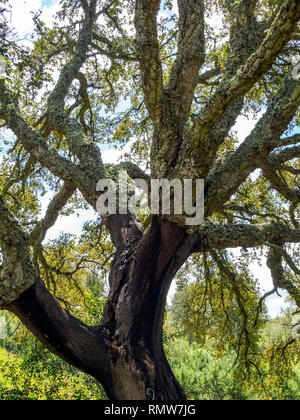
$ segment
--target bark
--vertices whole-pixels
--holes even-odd
[[[2,308],[15,314],[26,327],[33,333],[35,337],[53,353],[57,355],[75,367],[91,375],[101,382],[105,389],[111,380],[111,374],[109,368],[109,363],[105,349],[104,339],[100,329],[89,327],[79,321],[62,308],[60,304],[46,288],[42,281],[37,281],[35,285],[22,294],[18,299]]]
[[[176,273],[195,249],[198,241],[198,236],[187,235],[185,230],[169,222],[155,218],[149,230],[144,236],[132,216],[116,216],[109,221],[113,239],[117,248],[110,275],[111,291],[108,298],[102,323],[99,327],[88,327],[68,313],[48,291],[40,279],[33,286],[20,295],[18,299],[3,307],[15,314],[21,321],[48,349],[79,369],[95,377],[103,386],[109,398],[113,400],[182,400],[186,398],[169,365],[164,352],[162,342],[162,332],[166,300],[170,285]]]
[[[195,246],[196,238],[191,236],[187,236],[184,230],[168,222],[163,222],[155,218],[150,229],[143,238],[119,249],[112,268],[111,291],[107,303],[102,326],[105,330],[107,347],[110,355],[112,375],[114,380],[113,389],[109,390],[109,394],[118,399],[140,399],[151,398],[161,400],[177,400],[185,399],[185,395],[174,376],[166,359],[162,345],[162,328],[167,294],[172,280],[176,273],[192,252]]]

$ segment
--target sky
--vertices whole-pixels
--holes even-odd
[[[43,10],[43,17],[46,23],[50,23],[53,21],[53,17],[58,9],[59,5],[59,0],[10,0],[10,4],[12,7],[12,11],[10,19],[10,22],[16,29],[21,36],[25,36],[31,33],[33,28],[32,17],[30,12],[34,11]]]
[[[33,29],[32,17],[30,13],[32,11],[42,10],[42,18],[48,26],[51,26],[55,14],[59,7],[59,0],[9,0],[12,7],[12,11],[10,19],[12,24],[20,35],[20,39],[27,39],[22,41],[28,45],[32,44],[29,36]],[[93,210],[81,211],[78,215],[64,216],[60,216],[55,226],[49,230],[47,237],[48,240],[57,238],[61,232],[65,232],[79,235],[83,225],[87,220],[95,219],[97,216]],[[264,262],[261,268],[258,264],[251,264],[251,271],[258,280],[261,286],[262,292],[270,291],[273,287],[269,270]],[[234,129],[237,133],[240,143],[245,139],[254,127],[259,117],[251,118],[240,116],[237,121]],[[279,314],[281,310],[287,307],[284,301],[284,293],[280,299],[276,294],[267,299],[267,304],[270,316],[274,317]],[[131,145],[127,145],[124,151],[120,151],[113,149],[103,151],[102,155],[104,163],[117,163],[123,153],[129,151]],[[222,21],[219,15],[214,15],[209,18],[209,23],[216,28],[220,27]],[[42,199],[42,214],[46,211],[48,203],[51,198],[51,192]],[[175,290],[175,284],[172,285],[169,297],[169,303]],[[172,11],[176,12],[176,5]]]

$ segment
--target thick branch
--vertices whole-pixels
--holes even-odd
[[[208,71],[202,74],[198,77],[198,83],[200,84],[209,85],[209,79],[210,79],[217,76],[221,74],[221,68],[219,67],[217,67],[211,70],[208,70]]]
[[[66,182],[72,183],[78,188],[89,203],[94,207],[97,200],[96,184],[100,178],[95,179],[95,173],[92,177],[79,167],[74,164],[67,159],[61,156],[54,150],[49,148],[43,137],[36,131],[29,124],[22,116],[17,103],[13,96],[6,87],[3,81],[0,80],[0,118],[4,120],[7,126],[12,130],[27,152],[36,158],[42,165],[48,169],[55,175]]]
[[[68,92],[73,81],[77,76],[86,59],[87,50],[92,38],[92,29],[94,21],[96,17],[96,1],[92,0],[89,12],[86,17],[78,38],[77,44],[75,48],[75,52],[71,60],[65,64],[60,74],[58,81],[49,98],[48,103],[48,110],[50,119],[55,126],[60,125],[61,115],[64,114],[64,100]]]
[[[180,34],[176,59],[172,68],[168,87],[167,87],[172,105],[172,110],[180,124],[184,124],[188,118],[191,106],[195,88],[199,81],[199,70],[205,59],[205,45],[204,22],[204,4],[203,0],[178,0],[179,14],[179,24]]]
[[[235,2],[227,1],[227,6],[230,10],[231,19],[230,38],[230,55],[223,71],[223,78],[226,81],[220,82],[215,86],[223,86],[237,71],[249,58],[257,49],[263,41],[265,35],[260,29],[254,13],[254,4],[250,5],[250,2]],[[182,164],[190,169],[192,163],[195,168],[202,168],[198,172],[198,178],[206,178],[218,151],[220,147],[227,137],[242,109],[244,100],[243,94],[241,97],[236,97],[228,107],[224,111],[222,115],[206,134],[206,140],[198,143],[191,141],[189,135],[183,142],[178,157],[178,164],[176,169],[182,170]],[[206,79],[221,73],[221,68],[217,66],[216,68],[205,73],[198,78],[199,83],[206,83]],[[187,155],[189,156],[188,162],[184,159]],[[193,162],[190,161],[190,156],[193,156]],[[193,140],[193,130],[191,134]]]
[[[69,314],[49,292],[44,285],[41,280],[37,280],[34,286],[23,293],[18,299],[3,308],[15,314],[21,321],[49,350],[77,368],[87,373],[92,375],[102,383],[105,389],[109,389],[109,385],[112,381],[110,367],[110,362],[106,352],[104,340],[100,330],[87,326]],[[112,399],[114,395],[109,395]]]
[[[255,52],[260,45],[264,37],[263,31],[262,31],[254,13],[257,0],[242,0],[237,2],[233,0],[225,0],[225,4],[230,16],[230,55],[226,66],[229,75],[233,75],[240,66],[248,59],[251,54]]]
[[[5,304],[9,303],[17,299],[21,294],[35,283],[37,279],[35,271],[31,265],[29,246],[28,238],[26,236],[19,227],[17,223],[6,207],[2,197],[0,197],[0,244],[3,251],[4,262],[0,272],[0,308]]]
[[[273,153],[269,156],[268,161],[269,162],[276,165],[277,164],[281,164],[289,161],[293,159],[298,158],[300,157],[300,146],[295,146],[293,147],[287,148],[278,152]],[[295,137],[294,135],[295,141],[297,137],[298,139],[295,143],[300,143],[300,135],[296,135]]]
[[[281,288],[287,291],[294,300],[298,307],[300,308],[300,290],[289,280],[288,280],[284,274],[284,270],[282,264],[282,252],[272,246],[269,251],[267,260],[267,264],[271,272],[274,285],[277,288]]]
[[[295,145],[298,143],[300,143],[300,134],[296,134],[289,137],[281,138],[279,140],[277,136],[274,142],[275,143],[277,144],[277,147],[281,147],[291,145]]]
[[[298,0],[285,0],[265,39],[260,46],[251,56],[243,66],[236,72],[235,76],[228,79],[219,87],[197,119],[192,136],[194,145],[198,145],[202,142],[206,142],[210,131],[212,127],[222,115],[233,101],[247,93],[261,77],[264,74],[270,69],[274,61],[280,52],[291,38],[295,30],[298,21],[300,17],[300,6]]]
[[[157,36],[157,23],[156,21],[160,3],[160,0],[137,0],[136,3],[135,22],[136,32],[137,32],[136,41],[137,54],[140,64],[144,94],[145,94],[145,100],[148,111],[155,125],[158,124],[161,116],[161,101],[163,90],[162,67],[159,55],[159,48]]]
[[[262,246],[267,242],[276,244],[277,243],[300,243],[300,229],[290,229],[285,225],[277,223],[273,224],[265,225],[247,225],[243,224],[233,225],[220,225],[208,224],[203,226],[198,229],[199,243],[197,250],[205,253],[211,249],[221,249],[241,247],[245,248]]]
[[[50,350],[78,368],[93,375],[105,385],[111,382],[110,373],[110,363],[107,358],[103,339],[99,330],[88,327],[69,314],[49,292],[45,287],[33,265],[31,260],[29,246],[29,238],[22,232],[17,223],[7,209],[1,197],[0,199],[0,243],[4,256],[4,263],[1,269],[0,280],[0,309],[5,309],[15,313],[26,327]]]
[[[272,162],[268,161],[268,162],[263,164],[262,167],[264,177],[268,180],[273,188],[289,201],[296,205],[300,202],[300,191],[296,190],[292,190],[285,181],[285,180],[278,175],[277,171],[278,167]]]
[[[206,214],[210,215],[224,204],[245,180],[256,168],[260,167],[271,151],[275,149],[280,143],[280,138],[297,110],[300,103],[300,83],[288,76],[282,86],[278,93],[273,99],[265,114],[258,123],[255,128],[240,147],[234,152],[228,155],[224,163],[219,167],[212,169],[206,181]]]
[[[96,18],[96,1],[92,0],[82,28],[79,34],[78,39],[72,59],[65,64],[60,74],[59,79],[48,100],[47,119],[44,128],[46,134],[50,134],[53,129],[66,136],[66,139],[71,151],[80,161],[82,167],[91,178],[96,177],[98,180],[104,177],[104,169],[99,148],[86,136],[80,123],[75,119],[69,118],[65,110],[65,98],[68,93],[72,83],[76,79],[82,80],[82,75],[79,71],[86,60],[88,48],[92,40],[92,31],[94,22]]]

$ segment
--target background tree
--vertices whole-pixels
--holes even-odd
[[[21,47],[7,21],[8,1],[1,1],[1,55],[6,67],[0,78],[0,121],[6,130],[2,151],[0,222],[1,267],[0,307],[13,313],[49,349],[76,367],[94,376],[112,399],[184,399],[184,394],[169,366],[162,345],[162,330],[167,293],[174,277],[185,263],[197,257],[199,271],[206,284],[199,297],[219,296],[217,317],[230,320],[225,324],[231,339],[238,337],[239,353],[247,370],[255,369],[254,361],[260,315],[266,295],[260,298],[258,287],[247,271],[247,258],[237,267],[225,252],[227,248],[268,249],[267,261],[274,281],[274,293],[281,288],[288,292],[299,308],[300,301],[297,245],[300,241],[299,218],[299,135],[294,129],[299,120],[300,84],[294,57],[299,51],[297,25],[300,15],[300,5],[296,0],[272,1],[245,0],[231,1],[180,0],[176,2],[153,0],[120,1],[63,0],[53,28],[48,28],[39,14],[34,15],[35,31],[32,48]],[[87,204],[95,209],[97,199],[96,184],[102,178],[114,178],[124,167],[131,178],[205,179],[205,222],[192,228],[185,226],[185,218],[175,215],[138,218],[131,214],[103,217],[76,243],[67,235],[49,249],[44,241],[46,234],[69,202],[71,212]],[[55,290],[56,281],[69,280],[81,295],[81,286],[76,276],[88,271],[101,277],[110,264],[109,289],[102,320],[95,326],[87,326],[82,315],[75,312]],[[134,138],[130,162],[113,165],[103,165],[99,143],[123,144]],[[263,111],[257,125],[242,143],[238,143],[232,129],[239,114]],[[49,188],[55,192],[44,217],[40,218],[40,196]],[[205,18],[217,11],[223,17],[223,28],[210,27]],[[178,6],[178,13],[172,14],[172,6]],[[212,299],[207,312],[216,306]]]

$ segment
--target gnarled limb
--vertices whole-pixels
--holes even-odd
[[[159,124],[162,111],[161,102],[163,91],[162,66],[159,55],[159,48],[157,36],[157,23],[156,25],[157,16],[160,4],[160,0],[136,0],[135,20],[136,32],[137,32],[136,43],[137,54],[140,64],[142,80],[146,106],[154,124],[155,125]]]
[[[271,272],[273,281],[275,287],[283,289],[287,291],[289,295],[293,298],[297,306],[300,308],[300,292],[299,288],[295,286],[292,282],[285,277],[283,268],[282,263],[283,254],[281,250],[276,247],[270,247],[267,260],[267,264]]]
[[[0,272],[0,307],[16,314],[22,322],[48,349],[76,367],[98,378],[104,385],[110,381],[110,363],[108,359],[104,344],[103,336],[99,330],[88,327],[69,314],[49,292],[44,285],[31,261],[29,238],[20,228],[5,206],[4,201],[0,197],[0,244],[3,251],[4,263]]]
[[[289,137],[281,138],[277,136],[276,135],[276,139],[273,142],[274,146],[276,144],[278,148],[280,147],[292,145],[297,145],[295,144],[300,143],[300,134],[295,134]]]
[[[37,278],[35,271],[30,263],[30,255],[28,239],[22,231],[8,210],[1,196],[0,198],[0,243],[3,253],[4,262],[0,272],[0,307],[17,299],[23,292],[29,288],[36,282]]]
[[[209,133],[212,127],[223,114],[231,103],[235,100],[244,95],[250,90],[263,74],[265,74],[272,65],[278,54],[291,38],[295,30],[298,21],[300,17],[300,6],[297,0],[285,0],[282,4],[281,8],[268,33],[261,45],[251,56],[241,68],[237,71],[235,75],[224,82],[217,90],[198,117],[194,127],[192,135],[193,143],[196,147],[202,143],[207,141]]]
[[[48,101],[48,118],[55,127],[60,125],[63,118],[64,110],[64,100],[74,79],[77,77],[80,70],[86,59],[87,50],[92,38],[92,30],[94,22],[96,18],[96,6],[97,2],[96,0],[92,0],[86,11],[86,16],[75,47],[75,52],[71,60],[65,64],[60,74],[58,81],[51,94]]]
[[[76,165],[67,159],[61,156],[54,150],[49,148],[43,137],[35,130],[31,126],[22,116],[17,103],[10,91],[6,87],[4,81],[0,81],[0,118],[4,120],[7,126],[11,129],[22,144],[27,152],[31,154],[45,167],[50,170],[53,174],[67,182],[73,182],[81,191],[85,197],[89,196],[88,202],[95,203],[97,198],[94,189],[88,176]],[[94,195],[94,199],[90,198]]]
[[[264,225],[248,225],[244,224],[220,225],[216,225],[211,223],[200,227],[195,235],[199,235],[197,250],[201,252],[206,252],[212,249],[221,249],[241,247],[246,248],[263,246],[267,241],[271,243],[300,243],[300,229],[292,229],[283,224],[275,223]]]
[[[296,146],[288,148],[287,148],[283,150],[270,154],[268,161],[269,162],[276,165],[277,164],[281,164],[289,161],[293,159],[298,158],[300,157],[300,146]],[[296,135],[295,137],[294,135],[295,143],[295,144],[300,142],[300,135]]]
[[[277,191],[284,197],[289,201],[296,205],[300,202],[300,191],[296,190],[292,190],[282,178],[278,175],[277,171],[278,167],[271,162],[262,164],[262,168],[264,177],[269,181],[273,189]]]
[[[260,45],[264,36],[255,15],[255,9],[257,0],[242,0],[237,2],[233,0],[225,0],[225,6],[231,18],[230,31],[230,54],[227,66],[228,75],[229,74],[233,75],[236,71]]]
[[[39,340],[46,347],[52,352],[60,357],[75,367],[87,373],[92,375],[101,382],[109,397],[113,399],[115,395],[109,392],[109,385],[112,381],[111,375],[110,364],[105,345],[104,336],[100,329],[89,327],[78,320],[62,307],[58,301],[46,288],[44,284],[40,279],[36,279],[34,285],[28,289],[16,300],[11,303],[4,306],[5,309],[15,314],[21,321]]]
[[[211,170],[206,180],[206,204],[205,209],[206,215],[210,215],[215,211],[230,198],[232,194],[256,168],[260,167],[271,151],[280,146],[280,137],[283,133],[297,110],[300,103],[300,83],[288,76],[285,80],[281,88],[270,104],[265,114],[257,124],[252,132],[236,151],[228,155],[223,164],[219,167]]]
[[[207,139],[196,146],[193,141],[193,129],[189,136],[184,140],[178,154],[178,161],[177,166],[174,172],[178,171],[185,172],[185,164],[189,169],[192,165],[199,170],[197,174],[198,178],[206,178],[209,170],[216,157],[217,152],[227,137],[237,118],[243,109],[244,97],[240,97],[236,97],[211,128],[207,135]],[[218,84],[223,85],[222,78],[226,80],[230,79],[255,51],[262,42],[264,38],[264,33],[259,29],[259,25],[254,14],[254,2],[242,2],[236,3],[228,1],[227,6],[230,11],[231,18],[230,37],[230,56],[222,72],[222,77]],[[217,68],[207,72],[200,76],[198,80],[200,83],[208,77],[212,77],[220,73],[222,69]],[[193,156],[192,163],[189,156]],[[188,161],[184,158],[189,155]],[[196,148],[197,153],[193,153]]]
[[[93,27],[96,17],[96,7],[97,1],[93,0],[88,7],[84,23],[77,40],[73,57],[64,66],[60,74],[58,81],[51,94],[48,100],[47,117],[43,130],[48,135],[54,129],[65,136],[70,149],[79,160],[82,168],[91,179],[96,179],[96,182],[104,177],[104,169],[99,148],[85,134],[82,126],[75,118],[69,118],[65,110],[65,100],[74,79],[82,80],[83,75],[79,72],[86,60],[88,48],[92,40],[92,33]]]
[[[199,82],[198,74],[201,67],[205,60],[205,46],[204,23],[204,4],[203,0],[178,0],[179,18],[179,27],[180,33],[179,38],[177,55],[171,71],[169,83],[166,89],[170,100],[172,104],[172,111],[174,114],[174,118],[182,130],[187,119],[190,111],[195,88]]]
[[[200,74],[198,78],[198,83],[200,84],[209,85],[209,79],[210,79],[217,76],[221,74],[221,69],[220,67],[216,67],[215,69],[209,70],[204,73]]]

